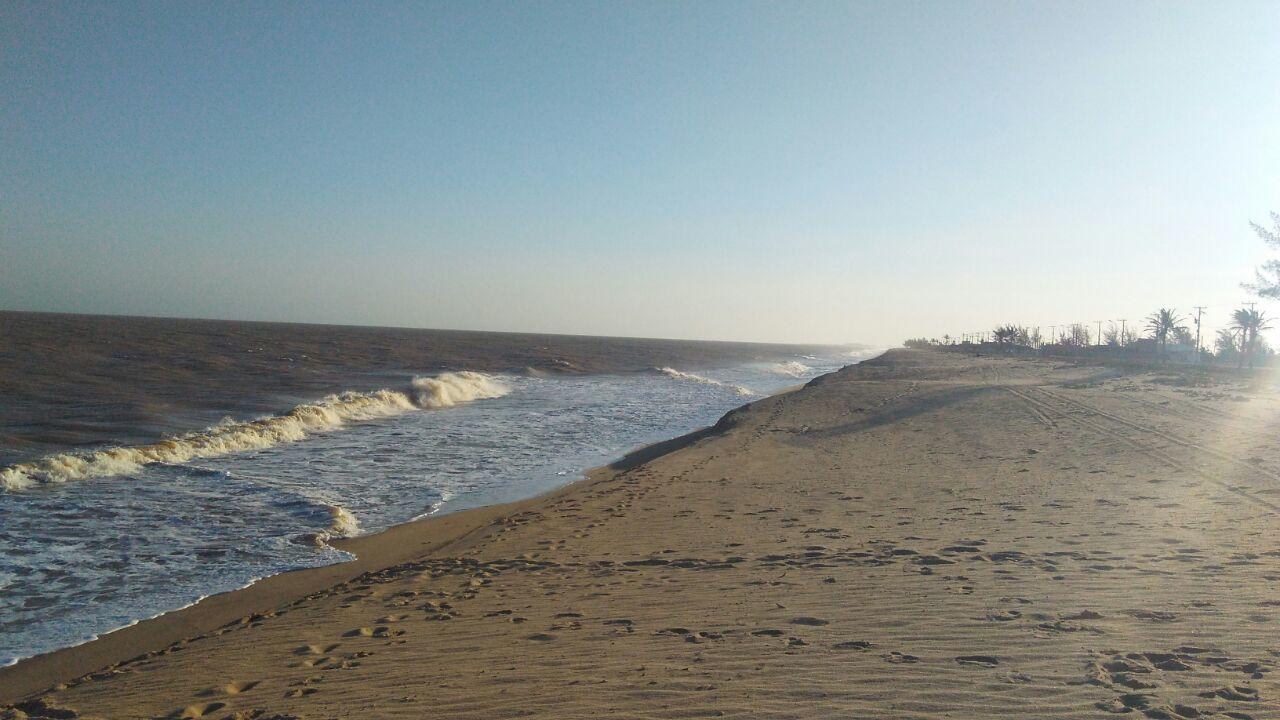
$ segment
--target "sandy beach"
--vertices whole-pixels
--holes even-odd
[[[1279,448],[1273,440],[1280,400],[1224,380],[1200,387],[1175,374],[924,351],[899,350],[733,411],[715,428],[646,449],[547,496],[403,525],[384,533],[341,542],[358,561],[282,575],[76,647],[0,669],[0,718],[302,718],[1093,717],[1113,713],[1156,718],[1280,718],[1280,690],[1272,674],[1280,660]]]

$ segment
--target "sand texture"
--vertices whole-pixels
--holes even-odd
[[[733,412],[712,432],[642,455],[543,498],[409,525],[356,543],[360,564],[277,577],[274,593],[250,589],[162,619],[168,629],[148,631],[145,623],[84,666],[98,642],[71,651],[55,663],[28,662],[0,673],[0,700],[61,680],[57,690],[35,693],[0,717],[419,718],[883,718],[1280,717],[1280,690],[1273,674],[1280,659],[1280,531],[1280,466],[1274,432],[1280,401],[1227,385],[1186,388],[1154,374],[929,352],[899,351]]]

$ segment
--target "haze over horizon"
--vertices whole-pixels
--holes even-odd
[[[1206,329],[1224,325],[1266,249],[1248,226],[1280,208],[1280,5],[1266,2],[1037,5],[1015,3],[525,4],[385,4],[361,9],[339,6],[12,3],[0,6],[0,309],[750,341],[896,344],[908,336],[943,336],[1013,322],[1044,326],[1127,317],[1131,327],[1158,306],[1207,305]]]

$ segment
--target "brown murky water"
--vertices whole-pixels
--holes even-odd
[[[374,390],[418,374],[457,369],[527,373],[627,373],[667,365],[709,368],[749,360],[783,359],[821,349],[778,345],[272,323],[0,312],[0,465],[23,461],[51,452],[105,443],[133,444],[153,440],[165,434],[203,428],[227,416],[242,417],[282,411],[299,403],[342,390]]]

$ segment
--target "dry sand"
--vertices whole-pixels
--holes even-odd
[[[710,433],[654,451],[540,499],[405,526],[350,544],[362,557],[356,564],[286,575],[87,645],[0,671],[0,701],[62,681],[0,717],[420,718],[959,717],[1280,717],[1280,690],[1272,674],[1280,660],[1280,549],[1275,397],[1163,384],[1158,377],[1038,362],[895,350],[887,356],[736,411]]]

